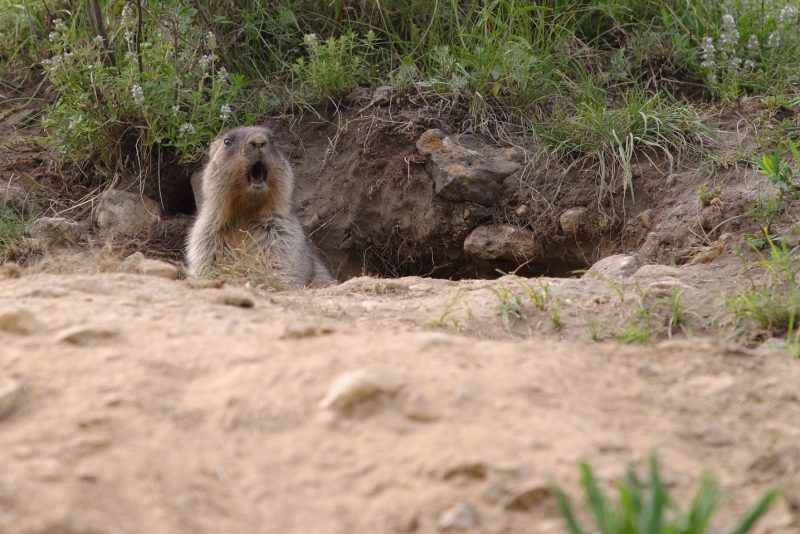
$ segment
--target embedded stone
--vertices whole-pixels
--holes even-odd
[[[529,230],[513,225],[502,224],[500,225],[486,225],[475,228],[466,239],[464,243],[464,250],[467,256],[473,259],[484,260],[510,260],[522,263],[542,256],[542,246],[534,240],[534,234]]]
[[[515,159],[519,159],[518,150],[514,148],[502,149],[486,147],[479,151],[466,148],[458,144],[439,130],[431,129],[422,134],[416,144],[419,153],[429,158],[424,168],[434,180],[436,193],[450,200],[458,202],[469,201],[488,206],[494,205],[500,198],[502,181],[522,167]]]
[[[43,217],[35,220],[31,227],[30,234],[35,239],[46,249],[62,247],[68,247],[76,245],[82,233],[81,227],[75,222],[69,219],[61,217]]]
[[[101,195],[99,204],[95,212],[95,219],[97,227],[106,234],[114,235],[119,234],[132,236],[147,232],[151,229],[152,225],[159,221],[162,216],[162,208],[157,202],[136,193],[112,189],[105,192]]]

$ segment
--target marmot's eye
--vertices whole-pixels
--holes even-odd
[[[223,142],[226,147],[232,146],[233,142],[231,138],[224,138]]]

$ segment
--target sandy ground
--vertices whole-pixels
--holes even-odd
[[[553,479],[579,500],[577,461],[587,458],[609,486],[621,479],[628,461],[642,470],[651,451],[658,450],[673,494],[685,504],[704,469],[711,468],[720,480],[723,503],[713,525],[724,530],[769,487],[785,486],[781,501],[758,526],[758,532],[800,532],[800,366],[785,353],[747,350],[712,338],[673,339],[649,346],[578,342],[546,325],[550,312],[526,308],[530,335],[510,336],[498,318],[492,288],[516,287],[514,280],[453,282],[415,278],[388,280],[359,278],[329,289],[280,293],[119,273],[88,275],[38,274],[0,280],[0,311],[18,310],[0,321],[29,333],[0,332],[0,430],[0,533],[327,533],[440,532],[453,506],[468,506],[468,533],[557,533],[565,530],[545,487]],[[563,302],[611,303],[616,292],[607,284],[552,280]],[[338,379],[359,372],[361,388],[329,395]],[[564,305],[565,332],[583,319]],[[454,315],[463,314],[464,322],[438,319],[453,301]]]

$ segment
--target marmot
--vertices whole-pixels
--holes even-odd
[[[255,126],[236,128],[221,135],[210,144],[209,159],[202,172],[202,200],[196,220],[190,232],[186,253],[189,276],[201,276],[207,269],[218,268],[253,274],[276,276],[291,288],[332,285],[335,280],[314,249],[292,207],[294,176],[288,161],[275,145],[273,135],[269,129]]]

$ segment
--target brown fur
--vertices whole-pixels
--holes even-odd
[[[210,146],[210,157],[202,173],[202,204],[190,233],[186,252],[189,275],[198,276],[211,269],[245,265],[250,273],[255,272],[273,274],[292,287],[323,286],[335,283],[334,279],[313,248],[292,208],[294,177],[288,161],[275,146],[272,134],[266,127],[240,127],[220,135]]]

